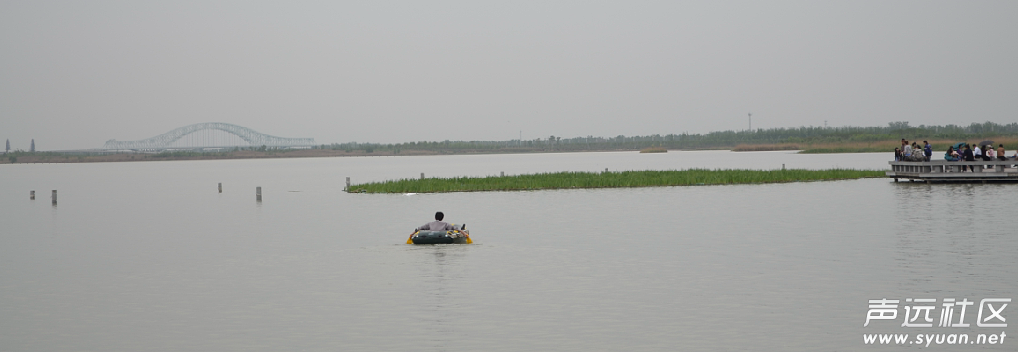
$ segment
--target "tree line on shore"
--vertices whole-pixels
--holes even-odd
[[[890,122],[886,127],[823,127],[806,126],[791,128],[774,128],[736,131],[732,130],[697,134],[683,133],[679,134],[602,137],[591,136],[567,138],[555,136],[525,140],[481,141],[421,141],[401,143],[364,143],[352,142],[315,145],[311,149],[341,150],[346,152],[399,154],[403,151],[421,151],[439,153],[490,153],[637,150],[653,147],[682,150],[715,149],[755,150],[802,149],[808,153],[893,151],[893,144],[902,139],[911,140],[963,141],[996,137],[1018,138],[1018,123],[1000,124],[992,122],[974,123],[967,126],[953,125],[940,126],[930,125],[911,126],[907,121]],[[153,155],[157,157],[181,157],[217,155],[226,157],[230,152],[245,151],[255,151],[273,154],[284,153],[293,150],[268,148],[264,146],[223,148],[215,151],[166,151]],[[30,156],[105,155],[109,152],[91,153],[69,153],[14,150],[6,152],[6,161],[15,162],[19,156]]]
[[[324,144],[314,148],[352,151],[361,150],[369,152],[380,151],[398,153],[402,150],[467,151],[511,152],[516,151],[573,151],[596,150],[638,150],[650,147],[660,147],[686,150],[731,148],[742,145],[781,144],[803,145],[853,143],[868,143],[898,141],[903,138],[909,140],[965,140],[1003,136],[1018,137],[1018,123],[1002,125],[993,122],[973,123],[968,126],[949,125],[943,126],[910,126],[908,122],[891,122],[885,127],[816,127],[778,128],[712,132],[704,134],[680,134],[603,137],[592,136],[568,138],[552,136],[530,140],[484,141],[424,141],[388,144],[355,142]]]

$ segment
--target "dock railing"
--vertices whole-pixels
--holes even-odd
[[[1018,181],[1017,159],[1010,158],[1006,160],[978,161],[958,161],[934,160],[926,162],[904,161],[888,161],[892,169],[885,174],[896,181],[900,178],[912,181],[939,182],[976,182],[999,181]]]

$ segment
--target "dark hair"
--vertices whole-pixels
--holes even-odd
[[[999,147],[1003,147],[1002,143],[1001,145],[1000,143]]]
[[[924,144],[928,144],[928,141],[924,140],[924,142],[923,140]]]
[[[444,216],[443,212],[436,212],[435,217],[435,219],[439,221],[443,220]]]

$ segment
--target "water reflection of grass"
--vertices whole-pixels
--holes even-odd
[[[777,183],[850,179],[884,177],[884,171],[843,169],[813,170],[794,169],[782,170],[722,170],[690,169],[679,171],[631,171],[599,173],[595,172],[565,172],[532,174],[511,176],[405,179],[351,185],[347,192],[358,193],[428,193],[486,191],[502,191],[589,188],[605,188],[671,186],[741,184]]]

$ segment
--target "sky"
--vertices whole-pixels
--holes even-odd
[[[101,147],[108,140],[143,140],[195,122],[227,122],[279,137],[314,137],[317,143],[500,140],[561,137],[669,134],[747,129],[751,112],[753,128],[828,126],[884,126],[893,121],[931,125],[1018,122],[1018,1],[265,1],[8,1],[0,2],[0,138],[11,140],[12,149],[28,149],[32,138],[40,151]]]

